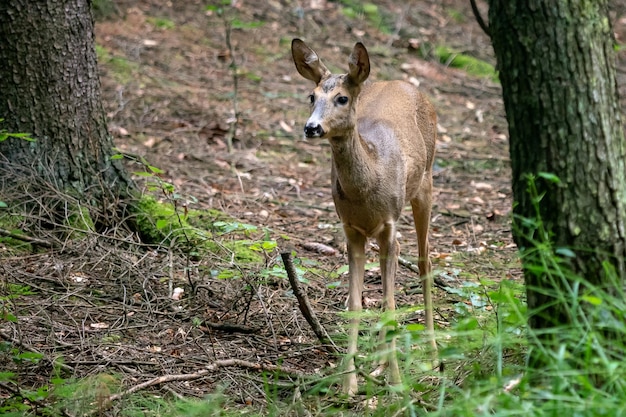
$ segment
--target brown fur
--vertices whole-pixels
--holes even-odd
[[[418,240],[420,274],[423,282],[426,313],[426,325],[430,335],[432,348],[436,351],[434,331],[428,239],[428,232],[432,200],[432,174],[436,137],[436,114],[432,105],[412,84],[401,81],[366,83],[370,67],[368,53],[362,43],[357,43],[349,59],[349,73],[339,75],[331,74],[316,54],[299,39],[294,39],[292,47],[293,60],[299,73],[316,84],[313,94],[312,113],[304,128],[306,136],[329,139],[332,151],[332,192],[336,210],[343,224],[348,243],[349,275],[349,293],[348,306],[350,311],[360,311],[363,286],[366,238],[375,238],[379,243],[384,308],[395,311],[394,284],[399,248],[396,238],[396,223],[405,204],[411,202]],[[344,391],[353,395],[357,389],[354,358],[357,352],[358,318],[352,318],[349,336],[348,352],[345,363],[347,373],[344,383]],[[388,344],[384,343],[384,330],[380,337],[384,360],[380,364],[389,365],[391,383],[400,383],[400,377],[395,351],[395,340]],[[343,97],[348,98],[346,103],[341,102]]]

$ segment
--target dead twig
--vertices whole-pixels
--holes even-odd
[[[47,356],[19,340],[12,337],[7,333],[0,329],[0,338],[14,345],[18,346],[22,349],[29,352],[38,354],[45,357]],[[70,366],[63,362],[59,361],[55,361],[49,358],[50,362],[51,362],[63,369],[70,372],[75,372],[74,367]]]
[[[290,284],[295,295],[298,301],[299,308],[304,317],[311,327],[318,339],[323,345],[328,352],[335,354],[339,353],[338,349],[326,331],[317,318],[310,305],[307,295],[302,289],[297,278],[297,275],[291,257],[291,251],[286,252],[282,252],[281,255]]]

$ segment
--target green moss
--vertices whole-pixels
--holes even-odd
[[[173,29],[176,27],[175,23],[171,20],[166,18],[152,17],[147,17],[147,22],[156,27],[160,29]]]
[[[73,213],[69,215],[66,222],[70,229],[69,233],[72,237],[76,237],[84,234],[83,232],[87,232],[95,230],[94,224],[89,212],[88,208],[80,206],[75,208]]]
[[[199,229],[191,226],[188,221],[189,213],[185,214],[182,210],[179,214],[172,204],[158,202],[152,197],[144,196],[137,203],[136,207],[137,211],[136,216],[138,229],[143,241],[156,244],[170,242],[174,239],[182,238],[181,243],[188,240],[194,244],[199,244],[211,236],[210,232]]]
[[[456,23],[464,23],[465,21],[465,15],[460,11],[456,9],[448,9],[446,12],[449,17]]]
[[[208,252],[224,256],[241,264],[250,263],[259,263],[265,261],[262,252],[258,250],[258,241],[250,240],[250,234],[258,231],[258,227],[239,222],[218,210],[189,210],[185,213],[182,209],[177,213],[172,203],[161,203],[151,197],[145,196],[138,201],[136,208],[137,224],[141,238],[145,243],[160,244],[169,244],[175,240],[176,245],[188,245],[192,247],[194,252]]]
[[[133,78],[133,73],[138,69],[138,65],[124,58],[118,57],[111,55],[107,49],[100,45],[96,45],[96,51],[98,59],[98,63],[111,71],[113,78],[118,82],[124,84],[130,82]]]
[[[18,216],[8,213],[4,213],[5,209],[0,208],[0,228],[8,231],[14,234],[19,235],[24,234],[19,225],[24,221],[23,216]],[[29,252],[33,249],[31,245],[21,240],[12,238],[8,236],[4,236],[0,235],[0,247],[5,246],[3,247],[11,252],[17,252],[24,251]]]
[[[474,57],[457,52],[445,46],[439,46],[434,49],[434,53],[440,62],[455,68],[459,68],[464,70],[469,74],[489,78],[497,82],[498,80],[498,75],[493,65]]]

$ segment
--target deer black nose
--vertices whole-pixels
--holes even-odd
[[[321,137],[324,135],[324,131],[321,125],[319,124],[306,124],[304,130],[305,136],[308,138],[312,138]]]

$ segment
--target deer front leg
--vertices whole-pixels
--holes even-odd
[[[347,353],[344,359],[344,371],[347,372],[344,378],[343,389],[344,393],[351,395],[355,395],[358,390],[357,377],[355,371],[355,357],[357,353],[359,328],[360,318],[358,314],[362,309],[362,298],[365,263],[365,249],[366,237],[359,232],[345,225],[344,227],[347,242],[349,269],[349,284],[348,309],[352,315],[350,318],[350,325],[348,337],[348,346]]]
[[[396,237],[396,228],[394,220],[389,220],[377,238],[380,250],[380,260],[383,295],[383,310],[392,312],[390,319],[395,319],[395,280],[399,247]],[[375,372],[381,372],[385,365],[388,365],[390,382],[392,384],[399,384],[401,381],[396,352],[396,342],[394,337],[389,343],[386,343],[386,333],[387,329],[383,327],[380,332],[379,339],[379,350],[382,357],[379,368]]]

